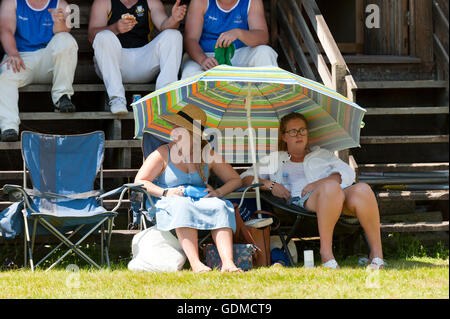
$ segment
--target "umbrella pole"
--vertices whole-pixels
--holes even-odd
[[[254,183],[259,183],[258,172],[258,164],[256,160],[256,147],[254,141],[254,136],[251,124],[251,106],[252,102],[251,89],[251,83],[248,83],[248,91],[247,98],[245,102],[249,135],[249,144],[251,153],[254,172]],[[256,200],[257,210],[260,211],[261,209],[260,192],[260,188],[256,187],[255,191],[256,195]],[[257,217],[261,218],[260,213]]]

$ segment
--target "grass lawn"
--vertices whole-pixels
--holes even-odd
[[[246,299],[250,298],[285,299],[346,298],[379,298],[383,299],[398,298],[449,298],[449,258],[416,257],[387,260],[389,268],[378,271],[370,271],[358,266],[356,257],[352,257],[340,262],[342,269],[337,271],[325,269],[319,266],[313,269],[304,269],[303,267],[285,268],[276,267],[255,269],[241,274],[223,274],[216,270],[209,273],[195,274],[188,270],[172,273],[135,273],[127,270],[125,262],[115,266],[110,270],[96,270],[89,268],[83,268],[75,272],[70,272],[61,267],[46,273],[42,271],[16,270],[0,272],[0,299],[20,298],[130,298],[134,299],[147,298],[169,299],[173,298],[190,299],[235,298]]]

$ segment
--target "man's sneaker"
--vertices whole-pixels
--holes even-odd
[[[58,101],[55,105],[55,111],[63,113],[71,113],[76,111],[76,107],[75,106],[71,101],[68,95],[63,95]]]
[[[110,110],[112,114],[119,115],[124,115],[128,113],[127,106],[126,108],[127,103],[125,98],[119,97],[112,97],[109,102]]]
[[[18,132],[16,130],[12,129],[9,129],[2,131],[1,136],[1,141],[4,142],[15,142],[19,140]]]

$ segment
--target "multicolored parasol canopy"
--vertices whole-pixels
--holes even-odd
[[[311,146],[317,145],[333,151],[359,146],[360,129],[365,110],[342,95],[316,82],[291,73],[277,67],[268,67],[246,68],[221,65],[196,76],[173,83],[142,98],[132,105],[135,119],[135,137],[140,138],[146,132],[153,134],[165,141],[170,141],[171,125],[160,118],[159,114],[174,114],[189,102],[203,109],[208,116],[207,127],[218,129],[222,134],[216,141],[220,153],[228,158],[232,154],[240,153],[239,159],[233,162],[251,162],[248,158],[248,137],[239,138],[239,129],[245,133],[250,124],[254,131],[256,150],[259,157],[277,149],[278,138],[276,134],[281,117],[291,112],[299,112],[307,118],[309,130],[309,141]],[[251,98],[250,118],[248,120],[245,100]]]

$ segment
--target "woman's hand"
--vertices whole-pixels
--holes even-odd
[[[166,194],[166,197],[175,196],[180,196],[184,197],[183,188],[181,185],[180,187],[174,188],[169,188]]]
[[[222,198],[223,196],[223,195],[219,189],[214,189],[210,186],[209,185],[206,189],[207,192],[208,190],[208,194],[203,198],[213,197]]]
[[[289,200],[290,197],[291,199],[291,194],[289,190],[284,187],[283,185],[276,183],[274,183],[274,185],[271,191],[272,194],[277,197],[284,198],[285,200]],[[267,187],[270,188],[270,187],[271,186]]]

